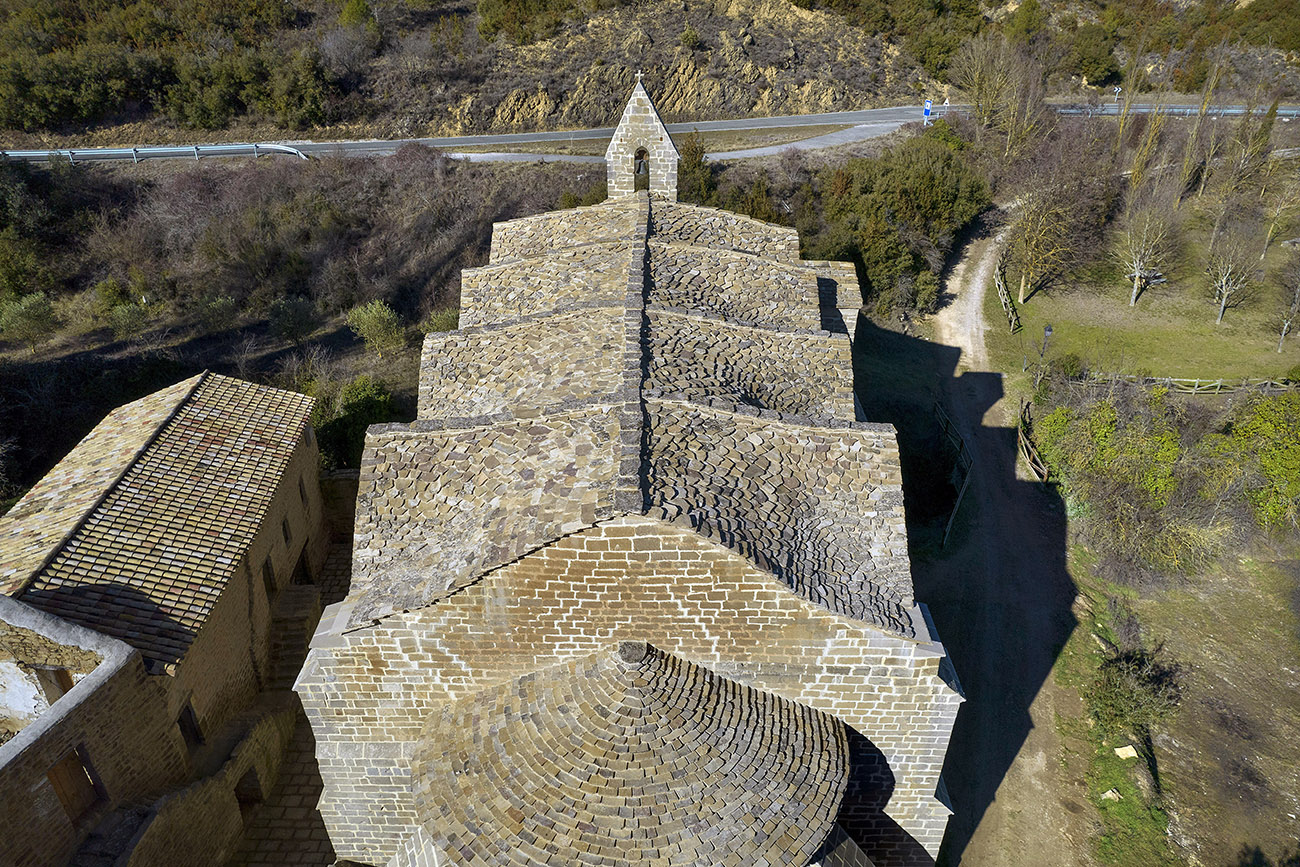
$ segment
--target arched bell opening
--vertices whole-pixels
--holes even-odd
[[[640,146],[635,152],[633,159],[634,190],[647,190],[651,189],[650,178],[650,172],[651,168],[649,154],[646,148]]]

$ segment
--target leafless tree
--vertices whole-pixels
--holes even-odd
[[[1207,168],[1202,159],[1202,137],[1206,130],[1205,126],[1213,103],[1215,92],[1223,72],[1220,53],[1216,52],[1212,58],[1211,65],[1202,90],[1200,106],[1185,142],[1180,174],[1180,197],[1188,192],[1199,174],[1202,178]]]
[[[1277,352],[1282,352],[1285,339],[1292,330],[1300,313],[1300,252],[1290,256],[1290,260],[1280,273],[1278,281],[1285,292],[1284,297],[1289,298],[1289,305],[1283,313]]]
[[[1008,247],[1009,259],[1020,275],[1018,303],[1024,304],[1028,291],[1036,288],[1060,269],[1071,257],[1073,252],[1070,242],[1068,203],[1055,187],[1046,187],[1027,194],[1021,198],[1016,219],[1010,228]]]
[[[1137,300],[1148,284],[1151,272],[1162,267],[1177,245],[1178,223],[1174,212],[1172,199],[1153,193],[1134,198],[1120,222],[1113,254],[1116,260],[1132,278],[1132,287],[1130,295],[1130,307],[1135,306]]]
[[[955,57],[950,68],[952,79],[972,103],[975,117],[981,128],[994,128],[1004,136],[1004,157],[1010,157],[1042,134],[1052,115],[1046,111],[1043,102],[1045,91],[1045,71],[1024,46],[1016,46],[1003,36],[985,33],[967,42]]]
[[[1268,185],[1273,188],[1273,199],[1266,205],[1265,212],[1266,225],[1263,248],[1260,255],[1261,262],[1265,257],[1271,243],[1281,229],[1300,213],[1300,164],[1288,164],[1278,171],[1282,175],[1280,183]]]
[[[1221,324],[1227,307],[1240,305],[1247,299],[1254,285],[1256,261],[1251,250],[1252,246],[1242,233],[1236,232],[1221,239],[1211,248],[1206,269],[1218,308],[1216,324]]]

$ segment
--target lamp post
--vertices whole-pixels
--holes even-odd
[[[1040,350],[1040,362],[1043,360],[1049,340],[1053,333],[1052,325],[1048,324],[1044,326],[1044,335],[1042,347]]]

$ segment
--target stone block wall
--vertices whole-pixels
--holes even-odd
[[[420,364],[418,417],[422,418],[486,416],[509,409],[515,413],[593,395],[613,394],[623,385],[623,308],[610,307],[549,316],[543,321],[526,321],[504,326],[486,326],[426,336]]]
[[[577,308],[618,304],[624,300],[626,275],[631,262],[642,257],[642,246],[629,243],[606,243],[559,249],[530,259],[462,271],[460,329],[485,325],[503,325],[513,320]]]
[[[635,204],[639,196],[620,200],[611,200],[591,206],[555,211],[493,224],[489,257],[489,265],[542,256],[581,245],[624,242],[636,235],[642,224],[643,214]]]
[[[792,228],[777,226],[724,210],[655,199],[651,209],[651,237],[664,241],[675,241],[694,246],[726,249],[788,263],[800,263],[800,247],[797,231]]]
[[[636,153],[644,148],[649,178],[649,194],[669,200],[677,199],[677,172],[679,155],[645,89],[638,80],[608,147],[606,153],[608,195],[612,199],[633,195],[635,188]]]
[[[820,332],[778,332],[732,324],[698,315],[655,309],[649,311],[649,388],[681,393],[693,400],[709,397],[724,397],[740,403],[792,414],[831,415],[846,419],[854,418],[852,364],[847,337]]]
[[[647,300],[649,305],[693,310],[719,316],[728,321],[787,330],[820,330],[821,318],[815,272],[801,266],[789,265],[730,251],[662,243],[652,239],[649,243],[649,266],[652,283]]]
[[[96,820],[121,805],[148,801],[157,792],[183,781],[190,767],[181,735],[168,710],[165,678],[146,675],[141,654],[121,642],[95,634],[3,598],[0,611],[6,621],[49,634],[64,633],[74,643],[94,649],[104,660],[37,719],[0,747],[0,792],[6,792],[3,823],[0,827],[0,860],[8,867],[30,867],[67,863]],[[101,802],[80,822],[70,819],[47,776],[48,770],[78,748],[91,765]]]
[[[651,515],[683,523],[744,553],[802,596],[839,611],[906,634],[910,627],[908,611],[913,604],[897,443],[889,426],[843,423],[841,428],[814,427],[798,420],[780,420],[679,401],[649,398],[646,402],[650,419],[648,493]]]
[[[732,551],[689,530],[642,517],[624,517],[573,534],[497,570],[431,606],[390,617],[366,629],[343,633],[347,610],[328,614],[296,686],[315,731],[325,791],[320,804],[339,857],[384,864],[414,827],[409,764],[428,714],[440,705],[548,663],[615,647],[620,640],[643,640],[728,678],[837,715],[873,744],[900,773],[890,792],[858,795],[875,811],[887,799],[885,824],[896,822],[935,852],[943,830],[929,831],[930,813],[947,814],[934,798],[945,747],[930,733],[948,731],[959,697],[938,674],[940,648],[929,635],[913,640],[835,613],[789,593],[783,585]]]
[[[190,699],[201,729],[210,733],[220,728],[230,717],[247,707],[264,687],[269,672],[271,607],[260,572],[270,558],[277,588],[288,586],[301,557],[305,557],[310,575],[320,575],[329,542],[318,478],[319,458],[314,435],[305,435],[298,443],[271,500],[265,518],[241,562],[177,667],[171,684],[169,705],[173,720],[178,716],[186,701]],[[290,541],[284,539],[282,524],[288,521]]]
[[[613,509],[613,481],[618,470],[619,417],[615,407],[595,404],[528,419],[431,422],[371,427],[361,470],[353,553],[353,594],[366,593],[365,606],[355,614],[360,619],[420,605],[453,587],[553,539],[609,516]]]

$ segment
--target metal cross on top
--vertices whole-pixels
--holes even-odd
[[[635,75],[636,77],[637,83],[641,83],[643,75],[642,71],[638,70]]]

